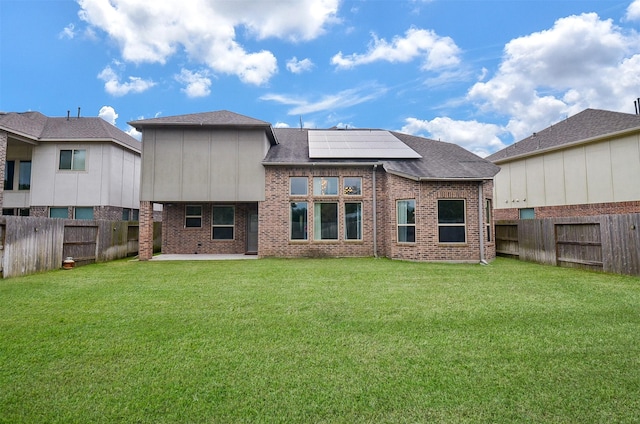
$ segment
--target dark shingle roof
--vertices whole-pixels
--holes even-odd
[[[567,144],[583,141],[627,130],[638,129],[640,132],[640,115],[593,109],[586,110],[548,127],[485,158],[496,163],[513,157],[535,153],[560,147]]]
[[[137,129],[140,129],[146,126],[171,126],[175,125],[186,126],[257,126],[271,126],[268,122],[263,121],[232,112],[224,110],[208,112],[181,115],[147,119],[129,122],[129,124]]]
[[[387,172],[415,179],[470,179],[474,180],[491,178],[500,170],[497,166],[481,158],[457,145],[409,135],[396,132],[391,132],[394,136],[421,155],[421,159],[317,159],[309,159],[308,139],[310,129],[276,128],[274,130],[280,144],[271,147],[263,162],[266,165],[285,164],[360,164],[380,163]]]
[[[48,117],[38,112],[12,113],[0,114],[0,129],[38,142],[53,141],[110,141],[130,148],[137,152],[141,151],[141,143],[120,129],[98,117],[83,117],[77,118],[55,117]]]

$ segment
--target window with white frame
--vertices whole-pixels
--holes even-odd
[[[185,228],[200,228],[202,225],[202,205],[185,205]]]
[[[338,203],[328,202],[321,202],[319,203],[314,203],[314,240],[338,240]]]
[[[466,220],[465,201],[460,199],[440,199],[438,202],[438,241],[441,243],[466,243]]]
[[[290,196],[306,196],[308,193],[308,177],[290,177]]]
[[[235,206],[213,206],[212,233],[212,240],[234,240],[235,214]]]
[[[397,241],[400,243],[414,243],[416,239],[415,199],[408,199],[406,200],[397,200]]]
[[[59,170],[64,170],[85,171],[86,149],[66,149],[60,150],[59,163]]]
[[[362,203],[359,202],[355,203],[346,202],[344,206],[345,213],[344,233],[345,240],[362,240]]]
[[[290,240],[308,240],[308,202],[292,202],[290,212]]]
[[[22,159],[19,163],[18,190],[30,190],[31,172],[31,161],[22,161]]]
[[[338,177],[313,177],[313,194],[316,196],[338,196]]]
[[[362,177],[343,177],[343,192],[345,196],[358,196],[362,195]]]

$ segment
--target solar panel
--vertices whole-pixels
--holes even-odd
[[[421,158],[422,156],[398,139],[388,131],[380,130],[310,130],[308,133],[309,157],[317,159],[326,158],[339,159],[402,159]]]

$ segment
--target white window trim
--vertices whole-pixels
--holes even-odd
[[[415,210],[416,208],[416,200],[411,198],[406,199],[397,199],[396,202],[396,242],[400,244],[415,244],[417,239],[417,222]],[[402,224],[399,223],[399,202],[407,202],[412,200],[414,203],[414,223]],[[400,241],[398,235],[398,229],[401,227],[414,227],[414,241]]]

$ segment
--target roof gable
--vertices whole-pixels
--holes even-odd
[[[627,130],[640,129],[640,115],[631,114],[595,109],[587,109],[579,113],[531,135],[487,157],[491,162],[499,162],[514,157],[536,153],[547,150],[559,148],[565,145],[597,138]]]

